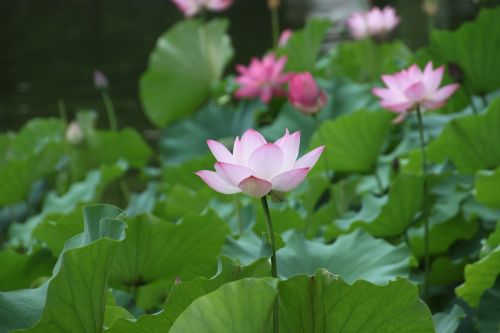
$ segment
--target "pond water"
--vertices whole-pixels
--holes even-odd
[[[167,0],[0,0],[0,131],[16,130],[29,119],[38,116],[59,116],[60,105],[64,106],[70,116],[76,111],[82,109],[103,110],[99,94],[93,87],[92,74],[95,68],[103,69],[111,83],[111,94],[118,112],[120,125],[131,125],[140,129],[153,127],[143,114],[138,96],[138,79],[147,66],[148,55],[160,34],[182,17],[176,8]],[[265,0],[235,0],[235,5],[226,13],[231,21],[230,33],[237,53],[234,62],[247,62],[251,56],[262,54],[271,44],[269,18]],[[343,0],[289,0],[284,2],[281,12],[282,27],[297,28],[302,26],[307,16],[328,16],[338,21],[346,17],[352,9],[363,6],[363,1]],[[392,1],[376,1],[377,5],[393,4],[404,18],[398,33],[413,48],[424,45],[427,39],[427,20],[421,9],[421,1],[396,0]],[[474,18],[478,10],[477,0],[442,0],[435,24],[441,28],[456,28],[462,21]],[[331,39],[336,39],[340,30],[336,30]],[[493,5],[500,1],[481,1]]]

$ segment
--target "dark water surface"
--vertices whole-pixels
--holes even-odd
[[[31,118],[39,116],[59,116],[58,104],[64,103],[70,117],[76,110],[87,109],[104,110],[99,95],[93,86],[92,73],[97,68],[103,70],[111,82],[111,94],[119,116],[119,123],[143,129],[152,127],[143,114],[138,96],[138,79],[147,66],[148,56],[160,34],[183,17],[176,8],[167,0],[0,0],[0,131],[16,130]],[[236,52],[235,62],[246,63],[252,55],[260,55],[271,46],[269,17],[265,0],[235,0],[235,5],[224,14],[231,19],[230,32]],[[307,15],[345,16],[352,6],[361,6],[363,1],[349,0],[289,0],[284,3],[281,14],[282,26],[290,28],[302,27]],[[376,1],[380,5],[392,3],[404,18],[398,33],[413,48],[426,44],[427,36],[427,20],[421,9],[421,2],[417,0],[398,0],[394,1]],[[462,21],[474,19],[479,7],[473,0],[441,0],[441,9],[436,18],[436,26],[443,28],[456,28]],[[488,1],[489,6],[500,1]],[[104,112],[100,120],[105,121]]]

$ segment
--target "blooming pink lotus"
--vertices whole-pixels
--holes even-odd
[[[251,98],[260,97],[260,100],[264,103],[269,103],[273,96],[285,96],[285,91],[284,87],[291,75],[282,73],[287,60],[286,56],[277,59],[273,53],[270,53],[261,60],[254,58],[251,61],[250,65],[247,67],[240,65],[237,66],[237,70],[240,74],[236,79],[236,83],[240,84],[240,88],[235,93],[236,97],[241,98]]]
[[[187,17],[191,17],[197,14],[203,10],[218,11],[222,11],[228,8],[232,4],[232,0],[171,0],[183,13]]]
[[[444,66],[434,69],[432,62],[428,62],[423,72],[416,64],[393,75],[383,75],[382,79],[388,88],[373,88],[372,93],[381,98],[381,106],[401,115],[393,122],[399,123],[404,120],[408,112],[415,109],[416,107],[421,106],[427,110],[432,110],[442,107],[450,96],[459,88],[459,84],[450,84],[440,88],[441,83],[444,71]]]
[[[303,73],[295,74],[289,82],[289,100],[292,105],[304,113],[309,114],[314,114],[321,110],[327,102],[327,94],[322,90],[318,86],[312,75],[308,71]]]
[[[395,28],[399,23],[399,19],[394,8],[390,6],[387,6],[382,9],[375,7],[365,12],[356,12],[348,19],[347,24],[353,37],[357,39],[361,39],[372,36],[383,36],[395,29]]]
[[[287,129],[285,135],[273,143],[268,143],[262,135],[253,129],[249,129],[243,135],[240,141],[239,136],[234,141],[233,154],[222,144],[212,140],[207,141],[209,148],[217,160],[214,171],[203,170],[196,173],[205,183],[218,192],[225,194],[244,193],[257,198],[261,198],[269,194],[271,190],[281,192],[287,192],[292,190],[300,184],[317,161],[324,150],[324,146],[318,147],[297,160],[300,143],[300,132],[295,132],[290,135]]]

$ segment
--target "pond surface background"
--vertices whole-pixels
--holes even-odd
[[[0,0],[0,131],[19,129],[30,118],[44,116],[59,116],[59,105],[63,103],[70,118],[79,109],[94,109],[101,113],[100,121],[105,122],[102,103],[98,93],[93,86],[92,76],[94,69],[99,68],[107,75],[111,83],[111,95],[115,104],[121,126],[133,126],[141,130],[153,127],[143,114],[138,95],[138,79],[147,66],[148,56],[159,36],[183,16],[168,0]],[[247,63],[251,57],[263,54],[271,45],[269,16],[265,0],[235,0],[234,6],[222,15],[210,16],[227,16],[231,21],[230,32],[237,55],[228,70],[232,72],[235,63]],[[374,1],[378,5],[393,4],[404,19],[398,31],[399,36],[412,47],[423,46],[427,41],[427,19],[421,9],[421,2],[416,0],[398,0],[394,1]],[[333,13],[353,4],[354,0],[285,0],[281,12],[282,28],[300,28],[311,13],[317,13],[319,8],[331,7]],[[443,0],[435,23],[438,28],[455,28],[464,21],[474,19],[480,6],[473,0]],[[487,5],[499,5],[500,1],[480,1]]]

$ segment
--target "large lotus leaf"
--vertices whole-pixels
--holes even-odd
[[[377,43],[370,39],[340,43],[332,49],[331,68],[332,72],[336,75],[347,77],[355,81],[362,82],[373,82],[378,80],[381,75],[395,72],[408,66],[413,58],[412,52],[404,43],[397,41],[386,43]]]
[[[410,252],[404,244],[394,246],[382,240],[373,238],[359,229],[351,234],[339,237],[333,244],[327,245],[320,241],[309,241],[296,232],[287,234],[284,238],[286,246],[277,252],[278,266],[278,274],[285,279],[298,274],[312,274],[320,268],[324,268],[340,276],[344,280],[349,283],[362,279],[378,284],[383,284],[397,277],[405,277],[409,275],[410,257]]]
[[[489,235],[485,242],[483,242],[483,245],[480,252],[480,257],[482,258],[488,254],[489,253],[495,250],[496,247],[500,245],[500,221],[498,221],[496,227],[495,231],[489,234]]]
[[[471,174],[479,170],[486,169],[491,169],[500,166],[500,150],[497,143],[500,142],[500,98],[496,98],[490,105],[485,114],[464,116],[464,117],[453,119],[448,123],[439,137],[429,145],[428,152],[431,159],[439,161],[449,158],[461,172]]]
[[[500,185],[500,167],[493,171],[485,170],[479,171],[476,175],[475,188],[476,200],[492,208],[500,208],[500,197],[499,193]]]
[[[128,220],[127,239],[118,246],[111,274],[111,279],[128,286],[137,286],[163,278],[169,278],[173,281],[177,276],[183,280],[190,280],[198,276],[209,276],[213,274],[216,268],[216,259],[229,232],[227,224],[211,211],[203,215],[190,214],[185,216],[180,223],[176,224],[162,220],[151,215],[141,215]]]
[[[500,331],[500,318],[498,314],[498,309],[500,309],[500,279],[499,277],[493,287],[485,291],[480,301],[478,309],[477,316],[478,320],[477,325],[479,333],[496,333]]]
[[[361,110],[351,114],[342,116],[334,120],[327,121],[322,124],[318,132],[314,135],[310,145],[314,147],[325,144],[326,148],[322,158],[327,160],[328,167],[334,170],[340,171],[361,172],[372,172],[379,156],[381,152],[390,128],[390,124],[392,117],[390,113],[386,112],[370,112],[366,110]],[[324,167],[322,163],[319,163],[318,168]]]
[[[155,125],[163,127],[175,120],[187,116],[197,110],[210,96],[213,86],[220,78],[226,65],[234,53],[227,32],[228,20],[213,20],[205,24],[196,20],[185,20],[177,24],[162,35],[157,42],[156,46],[150,56],[148,68],[141,78],[140,83],[140,95],[146,114]]]
[[[126,128],[119,131],[97,131],[94,136],[90,138],[85,146],[73,148],[71,154],[74,175],[77,179],[82,179],[89,170],[100,167],[103,164],[113,164],[120,160],[122,160],[132,167],[141,168],[145,166],[149,160],[153,152],[147,143],[135,129],[130,128]]]
[[[209,279],[203,277],[199,277],[189,282],[183,282],[174,285],[161,312],[157,314],[151,315],[147,314],[140,317],[136,320],[117,320],[108,332],[126,332],[135,333],[168,331],[179,315],[196,299],[214,291],[226,283],[250,277],[264,277],[270,275],[270,266],[267,258],[258,260],[248,266],[241,266],[230,259],[223,256],[219,258],[219,265],[218,270],[215,276]]]
[[[0,205],[4,205],[13,203],[24,200],[28,194],[34,182],[39,179],[47,175],[56,171],[56,164],[60,161],[64,154],[64,147],[60,143],[50,142],[42,147],[18,159],[11,159],[0,165],[0,197]]]
[[[445,253],[453,243],[459,240],[470,239],[474,237],[478,229],[478,221],[475,219],[467,220],[459,215],[445,222],[437,222],[431,216],[429,219],[429,253],[434,254]],[[424,250],[425,246],[424,241],[424,226],[410,229],[408,235],[412,251],[415,256],[420,257],[424,255]]]
[[[86,226],[84,233],[68,241],[54,269],[52,278],[38,289],[27,289],[4,293],[0,293],[0,332],[9,331],[15,329],[27,329],[22,332],[47,332],[62,333],[67,332],[84,333],[93,332],[97,333],[102,331],[108,274],[115,249],[124,236],[124,223],[116,218],[122,212],[115,207],[103,205],[89,207],[84,210]],[[26,304],[29,297],[31,302]]]
[[[33,231],[38,235],[34,236],[43,241],[49,241],[45,244],[58,255],[69,236],[73,236],[82,231],[81,216],[80,205],[96,203],[107,186],[125,173],[126,166],[121,163],[111,165],[103,165],[97,170],[90,171],[84,181],[75,183],[70,188],[66,193],[60,196],[53,192],[49,192],[45,200],[43,208],[41,213],[30,218],[24,223],[18,223],[11,225],[9,243],[14,246],[22,246],[29,247],[31,244]],[[61,220],[64,227],[59,228],[58,224]],[[74,216],[66,218],[65,215],[72,215],[74,212]],[[79,211],[75,213],[75,208]],[[41,224],[40,229],[37,227]]]
[[[244,102],[236,109],[223,108],[210,104],[192,117],[179,122],[165,129],[160,140],[160,150],[163,161],[167,164],[176,164],[184,162],[196,157],[204,156],[209,151],[206,143],[207,139],[217,140],[229,145],[232,149],[234,138],[240,135],[247,129],[255,126],[254,117],[254,111],[256,104],[251,102]]]
[[[8,291],[25,288],[29,288],[37,278],[51,275],[51,269],[55,263],[49,251],[45,250],[41,250],[29,255],[17,253],[9,249],[0,251],[0,291]]]
[[[448,313],[438,313],[433,316],[433,320],[435,325],[436,333],[455,333],[460,323],[460,320],[465,316],[465,312],[459,305],[455,305]]]
[[[406,280],[400,279],[390,282],[384,286],[377,286],[362,280],[357,281],[350,285],[325,270],[320,270],[313,276],[300,275],[279,283],[280,332],[307,333],[329,332],[333,333],[350,332],[369,333],[434,332],[431,314],[428,308],[418,297],[418,289]]]
[[[252,333],[255,332],[266,332],[271,325],[271,314],[278,292],[275,286],[275,282],[270,279],[260,279],[248,278],[226,284],[213,292],[197,299],[179,316],[172,326],[169,332],[173,333],[204,332],[222,333],[227,332]]]
[[[295,31],[283,49],[279,51],[280,55],[285,54],[288,58],[286,69],[289,71],[299,72],[306,71],[313,71],[316,66],[316,61],[320,51],[326,33],[331,25],[330,21],[322,19],[313,19],[307,21],[304,30]]]
[[[61,120],[53,118],[36,118],[27,122],[19,132],[14,135],[9,133],[7,142],[9,143],[6,148],[5,155],[0,155],[0,164],[2,160],[16,159],[35,154],[40,151],[43,147],[49,143],[63,143],[64,133],[64,124]]]
[[[401,175],[392,184],[389,194],[382,197],[376,197],[372,194],[368,194],[363,197],[362,207],[360,211],[336,220],[325,232],[326,239],[332,238],[340,234],[349,232],[359,227],[362,228],[374,236],[379,237],[397,236],[404,232],[413,220],[416,214],[422,207],[423,196],[422,193],[422,178],[410,175]]]
[[[486,289],[491,288],[494,284],[496,279],[500,273],[500,244],[494,250],[478,261],[465,267],[465,282],[455,289],[456,294],[467,302],[471,307],[477,307],[482,296]]]
[[[498,23],[498,18],[500,14],[500,8],[493,9],[483,9],[476,21],[470,23],[466,23],[456,31],[433,31],[431,38],[430,52],[445,60],[459,65],[463,70],[465,77],[465,83],[472,92],[478,94],[485,94],[500,87],[500,70],[496,60],[500,58],[500,26]]]

